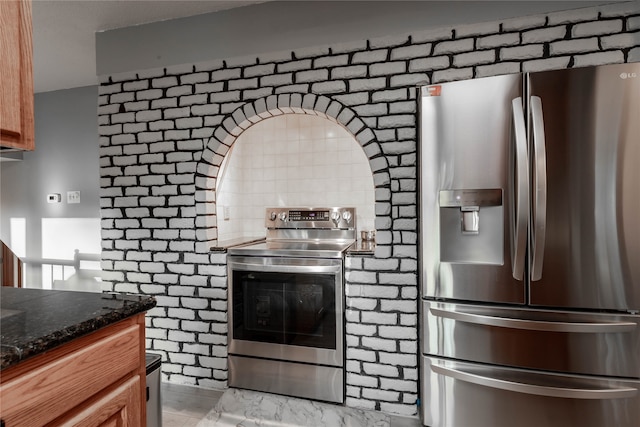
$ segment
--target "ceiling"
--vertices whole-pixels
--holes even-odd
[[[95,32],[170,19],[191,16],[264,2],[268,0],[128,0],[32,0],[33,19],[34,83],[35,92],[43,92],[97,84],[96,69]]]

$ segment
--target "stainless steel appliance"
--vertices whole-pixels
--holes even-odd
[[[421,359],[421,415],[425,425],[440,427],[638,426],[640,419],[640,185],[640,64],[636,63],[492,77],[421,87],[420,195]]]
[[[344,402],[344,283],[344,252],[356,241],[355,208],[267,208],[266,213],[266,241],[230,248],[228,252],[229,310],[229,386],[339,403]]]

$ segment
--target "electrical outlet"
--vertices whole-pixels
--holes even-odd
[[[70,204],[76,204],[80,203],[80,191],[68,191],[67,194],[67,203]]]

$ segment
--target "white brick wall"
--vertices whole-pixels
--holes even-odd
[[[412,416],[417,414],[418,383],[417,184],[416,156],[417,134],[417,85],[525,71],[535,71],[600,64],[640,61],[640,6],[638,1],[479,24],[283,52],[133,72],[101,77],[99,107],[103,268],[106,289],[155,295],[159,305],[148,313],[148,347],[163,355],[163,380],[215,388],[226,388],[227,374],[226,254],[208,252],[217,237],[215,184],[221,162],[236,138],[251,123],[286,111],[326,116],[348,128],[363,147],[373,172],[376,202],[377,249],[374,256],[348,258],[346,272],[346,357],[347,405]]]

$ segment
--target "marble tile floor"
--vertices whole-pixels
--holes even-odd
[[[162,383],[161,393],[162,401],[162,407],[163,427],[195,427],[214,407],[222,395],[224,391],[213,390],[209,390],[196,387],[166,383]],[[420,421],[416,418],[390,416],[390,427],[421,427]]]

